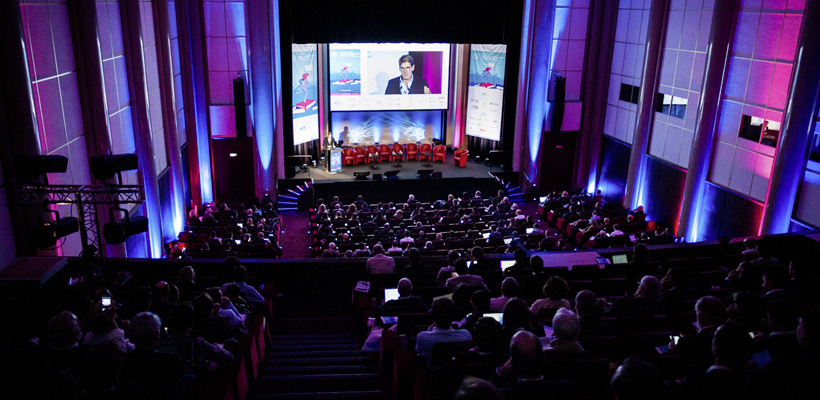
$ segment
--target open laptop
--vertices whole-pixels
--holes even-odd
[[[492,232],[484,232],[486,233],[482,233],[482,237],[485,239],[488,239],[491,233]]]
[[[499,322],[503,324],[502,320],[503,316],[503,313],[484,313],[483,316],[492,318]]]
[[[530,227],[532,228],[526,228],[525,230],[526,234],[531,234],[534,229],[535,228]]]
[[[612,263],[615,264],[628,264],[628,258],[627,254],[613,254],[612,257]]]
[[[392,300],[395,300],[399,298],[399,293],[397,288],[385,288],[384,291],[384,298],[385,302]]]
[[[502,272],[504,271],[515,264],[515,260],[501,260],[500,263]]]
[[[504,241],[505,245],[509,245],[512,241],[512,238],[505,238]]]

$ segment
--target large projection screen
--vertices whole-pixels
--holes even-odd
[[[467,118],[465,134],[496,141],[500,140],[505,75],[506,45],[475,44],[471,46],[470,59]]]
[[[361,43],[339,44],[329,44],[329,62],[330,111],[414,110],[442,110],[448,108],[450,44],[378,43]],[[411,83],[402,85],[402,81]]]
[[[293,130],[293,144],[297,145],[319,139],[318,98],[318,89],[317,44],[292,44],[292,108]]]

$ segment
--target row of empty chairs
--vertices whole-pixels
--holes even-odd
[[[368,164],[372,162],[395,162],[415,160],[433,162],[438,161],[445,162],[446,158],[446,145],[440,145],[433,146],[427,143],[423,144],[409,143],[406,146],[398,143],[391,144],[393,145],[382,144],[378,146],[374,145],[351,147],[343,147],[342,154],[343,165],[351,165]]]

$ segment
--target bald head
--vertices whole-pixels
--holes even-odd
[[[512,338],[510,344],[511,365],[520,378],[531,379],[541,377],[540,366],[543,353],[541,344],[537,336],[530,332],[522,330],[516,333]]]
[[[400,297],[406,297],[412,295],[413,286],[411,281],[407,278],[403,278],[399,280],[397,287],[398,291]]]

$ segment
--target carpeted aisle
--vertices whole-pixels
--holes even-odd
[[[312,244],[312,238],[309,232],[309,211],[301,211],[293,214],[286,214],[282,216],[282,225],[283,231],[280,237],[280,245],[283,251],[283,258],[289,259],[298,258],[311,258],[309,246]]]

